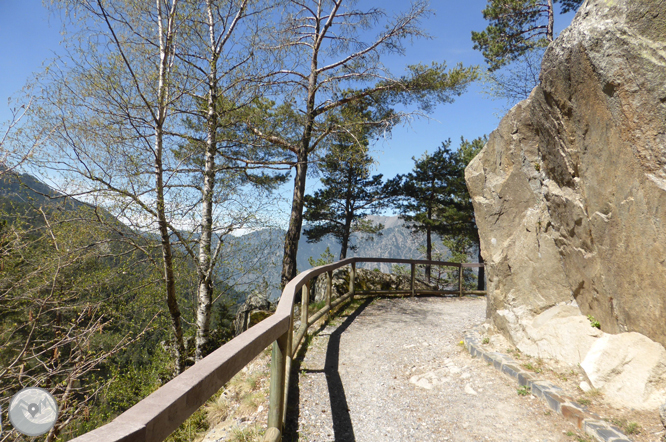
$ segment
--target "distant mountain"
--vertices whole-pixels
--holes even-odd
[[[374,221],[382,223],[385,227],[382,234],[368,240],[353,234],[352,243],[358,246],[356,252],[348,251],[347,256],[417,259],[424,259],[424,254],[418,249],[425,246],[425,234],[413,234],[398,216],[369,216]],[[253,255],[246,256],[241,259],[257,259],[257,246],[261,245],[261,263],[263,276],[273,289],[270,297],[275,298],[279,296],[278,289],[281,271],[284,238],[287,232],[279,229],[252,232],[229,241],[245,242],[243,249],[256,251]],[[319,243],[308,243],[304,235],[301,235],[298,248],[297,265],[298,272],[310,269],[309,258],[319,259],[328,247],[337,261],[340,251],[340,246],[334,238],[330,236],[324,237]],[[377,264],[365,263],[358,266],[365,268],[378,268],[384,272],[390,272],[392,264]],[[436,235],[433,240],[433,246],[448,256],[448,252]]]
[[[0,166],[0,201],[17,203],[22,205],[27,204],[38,206],[65,204],[71,208],[76,208],[87,205],[75,199],[66,197],[33,176],[28,174],[20,174],[13,171],[7,171]]]
[[[347,257],[371,257],[417,259],[423,258],[424,254],[418,250],[420,246],[425,246],[425,234],[414,234],[406,227],[404,222],[397,216],[369,216],[368,218],[385,226],[381,234],[368,239],[358,235],[352,235],[352,244],[357,245],[357,251],[348,251]],[[340,252],[340,245],[330,236],[323,239],[320,243],[308,244],[302,235],[299,245],[297,264],[299,270],[305,270],[311,267],[308,262],[309,257],[319,258],[328,246],[337,260]],[[386,272],[390,270],[391,264],[363,264],[360,266],[368,268],[378,266],[380,270]],[[442,246],[437,246],[444,253],[449,252]],[[433,244],[440,241],[434,239]]]
[[[225,238],[229,252],[235,261],[243,263],[242,267],[254,269],[243,274],[227,274],[223,265],[218,270],[218,277],[231,284],[238,283],[242,284],[265,280],[272,288],[271,297],[279,296],[278,288],[281,269],[284,239],[287,231],[280,229],[263,229],[237,237],[229,235]],[[425,235],[412,233],[398,216],[369,216],[372,221],[382,223],[385,227],[381,234],[368,240],[358,235],[352,235],[351,243],[357,245],[357,251],[348,251],[347,256],[419,259],[425,256],[418,248],[425,246]],[[88,205],[72,198],[64,198],[61,194],[30,175],[9,172],[0,175],[0,204],[10,202],[22,205],[31,204],[36,206],[62,204],[64,199],[66,208],[75,208]],[[319,243],[308,243],[304,235],[300,236],[297,260],[297,269],[301,272],[310,268],[309,258],[319,259],[328,247],[337,261],[340,251],[340,246],[332,236],[324,237]],[[358,265],[367,268],[377,267],[385,273],[391,270],[392,264],[367,264]],[[448,252],[436,235],[433,240],[433,246],[448,256]]]

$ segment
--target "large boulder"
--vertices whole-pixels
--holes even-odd
[[[638,333],[632,332],[613,335],[606,334],[596,341],[581,364],[593,386],[602,391],[607,399],[620,406],[639,409],[656,409],[666,401],[666,351],[662,345],[653,341]]]
[[[587,0],[582,6],[571,24],[545,52],[540,82],[528,99],[514,107],[490,136],[487,145],[466,169],[466,180],[473,200],[488,277],[488,317],[510,340],[519,341],[527,335],[525,324],[555,305],[575,301],[583,315],[593,315],[606,333],[635,331],[666,345],[666,297],[663,292],[666,285],[666,2],[651,0]]]
[[[580,314],[578,307],[574,305],[556,305],[537,316],[533,319],[520,324],[523,328],[522,331],[514,333],[515,344],[522,352],[534,357],[556,359],[572,366],[576,366],[582,362],[593,345],[604,335],[602,331],[592,326],[588,318]]]
[[[259,290],[252,292],[240,306],[236,314],[234,325],[236,335],[240,334],[272,314],[274,310],[274,306],[268,299],[268,294],[265,287],[263,290]]]

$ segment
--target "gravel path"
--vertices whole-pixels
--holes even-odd
[[[576,429],[531,395],[519,396],[514,381],[503,376],[485,362],[472,358],[459,344],[464,330],[485,320],[485,299],[418,298],[366,300],[353,314],[337,319],[312,338],[303,360],[292,375],[299,378],[292,385],[285,441],[465,441],[575,441],[576,437],[566,436]]]

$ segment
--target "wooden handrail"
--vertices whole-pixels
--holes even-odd
[[[307,333],[308,327],[328,312],[356,294],[363,295],[403,293],[412,295],[429,293],[486,294],[482,291],[463,291],[462,286],[462,269],[467,268],[483,267],[483,263],[453,263],[445,261],[354,257],[310,269],[299,274],[284,288],[275,313],[228,342],[116,418],[111,422],[72,440],[78,442],[162,442],[237,373],[273,342],[271,369],[270,404],[268,428],[264,441],[276,442],[280,440],[286,413],[287,389],[292,358],[296,354],[301,340]],[[411,285],[409,290],[372,292],[355,291],[356,262],[411,264]],[[415,265],[435,265],[459,268],[459,291],[414,290]],[[327,287],[326,306],[308,318],[308,302],[311,279],[327,272]],[[348,293],[333,299],[331,293],[332,271],[347,265],[352,266]],[[294,301],[299,290],[303,290],[301,310],[301,330],[294,337]]]

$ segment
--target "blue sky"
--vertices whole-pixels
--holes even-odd
[[[409,172],[413,164],[412,157],[419,157],[426,151],[434,151],[445,139],[452,138],[452,147],[457,147],[461,136],[471,139],[490,133],[497,127],[504,103],[492,100],[482,93],[482,84],[473,84],[463,96],[457,98],[454,103],[438,107],[429,120],[414,120],[411,124],[396,128],[390,138],[377,142],[374,146],[374,155],[378,162],[377,171],[387,177]],[[1,0],[0,5],[0,71],[0,132],[4,129],[5,123],[10,117],[7,99],[21,89],[32,74],[41,70],[45,62],[60,50],[59,43],[61,39],[59,17],[50,15],[39,0]],[[486,24],[481,12],[487,0],[430,0],[434,15],[422,23],[424,28],[433,36],[433,40],[421,40],[408,47],[406,56],[384,60],[399,75],[405,66],[409,64],[446,61],[450,67],[461,61],[465,65],[484,65],[483,58],[480,52],[472,49],[471,30],[484,30]],[[390,12],[404,10],[407,1],[401,0],[386,0],[382,1],[362,0],[361,5],[376,5]],[[555,22],[556,33],[568,25],[573,17],[571,13],[564,16],[558,15]],[[308,192],[312,192],[316,187],[318,179],[309,179]],[[290,194],[290,189],[285,189],[285,198]]]

